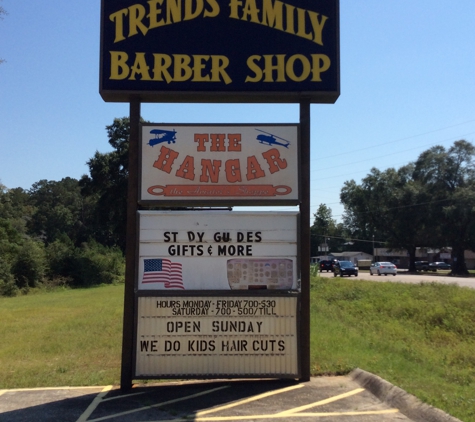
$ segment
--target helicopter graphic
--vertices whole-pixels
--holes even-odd
[[[148,145],[152,146],[156,145],[160,143],[168,142],[168,144],[173,143],[175,143],[176,137],[176,133],[177,133],[174,129],[173,131],[169,130],[159,129],[154,129],[150,131],[150,133],[155,135],[155,137],[149,140]]]
[[[284,146],[282,147],[288,148],[290,143],[290,141],[259,129],[254,129],[260,132],[262,132],[265,134],[259,134],[256,139],[262,144],[275,145]],[[285,142],[285,143],[277,141],[277,139],[279,139]]]

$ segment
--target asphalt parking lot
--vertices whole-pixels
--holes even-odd
[[[453,422],[458,420],[437,409],[426,405],[397,387],[374,375],[358,369],[347,376],[313,378],[308,382],[300,383],[292,381],[272,380],[224,380],[169,382],[150,385],[139,385],[124,393],[117,386],[6,390],[0,390],[0,422],[119,422],[198,421],[290,421],[294,422],[314,420],[363,422],[410,421]]]

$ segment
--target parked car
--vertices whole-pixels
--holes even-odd
[[[396,265],[395,265],[390,262],[376,262],[370,265],[370,275],[372,275],[377,274],[378,276],[391,274],[395,277],[397,273],[397,269]]]
[[[349,276],[354,275],[355,277],[358,276],[358,267],[357,267],[350,261],[337,261],[334,266],[334,276],[342,276],[342,277],[346,275]]]
[[[321,272],[325,271],[330,272],[328,271],[333,271],[336,260],[321,260],[319,264],[319,267]]]
[[[436,271],[437,269],[444,270],[449,270],[451,269],[451,265],[444,262],[434,262],[429,264],[429,268],[433,271]]]
[[[415,264],[416,271],[430,271],[428,270],[436,271],[436,269],[434,269],[430,268],[429,263],[428,261],[416,261]]]

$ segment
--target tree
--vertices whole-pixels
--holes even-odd
[[[374,168],[359,186],[353,180],[346,182],[340,194],[340,198],[345,207],[345,223],[353,235],[361,236],[369,240],[374,237],[386,239],[386,247],[394,249],[406,249],[410,256],[410,269],[414,270],[415,252],[417,247],[435,247],[451,246],[453,250],[454,274],[463,274],[467,272],[464,259],[464,249],[475,250],[475,197],[475,169],[473,165],[475,147],[467,141],[458,141],[447,151],[441,146],[436,146],[422,153],[415,162],[402,167],[398,170],[388,168],[384,173]]]
[[[314,214],[314,222],[312,227],[320,234],[328,233],[334,230],[336,226],[336,221],[332,217],[332,210],[324,204],[320,204],[317,210]]]
[[[357,185],[353,180],[345,183],[340,195],[341,202],[345,205],[345,214],[344,221],[354,237],[371,240],[373,236],[377,239],[385,239],[387,248],[398,249],[406,249],[410,257],[410,269],[415,269],[414,265],[416,248],[424,242],[423,234],[425,227],[426,217],[423,205],[425,201],[424,191],[418,183],[413,183],[411,177],[413,166],[409,165],[403,167],[397,171],[391,168],[383,172],[373,168],[368,176],[364,178],[361,185]]]
[[[452,200],[450,204],[443,207],[442,211],[447,223],[443,232],[444,237],[448,245],[452,245],[452,274],[468,275],[464,254],[465,250],[475,250],[475,182],[470,186],[458,188],[452,196]]]
[[[78,245],[85,240],[87,236],[86,229],[87,222],[85,220],[83,201],[79,184],[77,180],[72,178],[67,177],[58,182],[54,181],[41,180],[33,184],[29,191],[30,203],[34,207],[34,211],[28,224],[29,233],[41,239],[47,244],[54,242],[57,239],[66,236]]]
[[[37,287],[42,282],[46,272],[47,264],[44,247],[42,243],[29,239],[24,242],[16,257],[15,261],[12,266],[12,273],[18,287],[27,291],[32,287]]]
[[[18,293],[18,288],[15,283],[13,275],[11,272],[11,265],[0,255],[0,295],[5,296],[14,296]]]
[[[337,223],[332,217],[332,210],[324,204],[320,204],[317,210],[314,214],[314,222],[311,228],[311,257],[320,254],[318,247],[322,244],[326,244],[331,251],[339,250],[344,242],[343,235],[343,226]]]
[[[0,7],[0,20],[3,20],[3,16],[7,14],[6,10],[1,6]],[[2,64],[5,60],[0,58],[0,64]]]
[[[85,287],[95,285],[117,283],[123,280],[125,268],[125,261],[121,250],[117,247],[106,247],[95,242],[91,241],[82,245],[74,250],[74,254],[69,261],[70,271],[69,275],[72,285]]]
[[[432,198],[432,203],[428,216],[433,221],[437,222],[437,227],[433,227],[433,233],[437,234],[437,246],[451,246],[453,262],[452,274],[468,274],[465,262],[464,250],[475,250],[475,212],[474,203],[475,169],[474,163],[475,147],[470,143],[464,140],[460,140],[447,150],[441,146],[436,146],[422,153],[415,164],[414,178],[425,185]]]
[[[24,240],[28,237],[26,233],[26,221],[30,215],[27,203],[28,199],[27,193],[20,188],[16,189],[10,190],[0,183],[0,256],[5,265],[9,265],[13,262],[14,258],[22,244]]]
[[[0,218],[8,219],[14,227],[18,229],[21,232],[25,232],[26,222],[30,219],[33,212],[33,207],[31,206],[28,192],[21,188],[8,189],[0,183]]]
[[[28,239],[26,232],[26,222],[30,215],[30,208],[28,204],[28,195],[23,189],[19,188],[10,190],[0,183],[0,295],[13,296],[17,294],[18,288],[14,274],[14,266],[18,261],[18,257],[23,249],[23,245]]]
[[[87,163],[89,167],[90,175],[85,175],[81,178],[80,183],[83,195],[93,198],[95,207],[93,226],[96,240],[103,245],[112,246],[118,245],[124,252],[125,247],[127,198],[128,168],[128,147],[130,127],[130,121],[129,117],[115,118],[113,124],[106,127],[110,145],[115,149],[111,152],[105,153],[96,152],[94,156]]]

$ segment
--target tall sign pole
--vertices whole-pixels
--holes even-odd
[[[136,303],[134,289],[137,266],[136,254],[137,244],[137,215],[138,193],[138,169],[140,118],[140,102],[137,98],[130,101],[130,127],[128,161],[128,187],[127,210],[126,256],[126,267],[124,301],[123,330],[122,357],[121,378],[121,390],[127,390],[132,386],[133,372],[134,328],[134,318]]]
[[[301,156],[300,163],[300,176],[301,180],[300,185],[302,199],[300,203],[301,235],[300,243],[301,251],[301,277],[302,281],[301,294],[301,323],[300,327],[301,351],[301,369],[302,373],[301,380],[306,381],[310,379],[310,100],[302,100],[300,103],[300,152]]]

